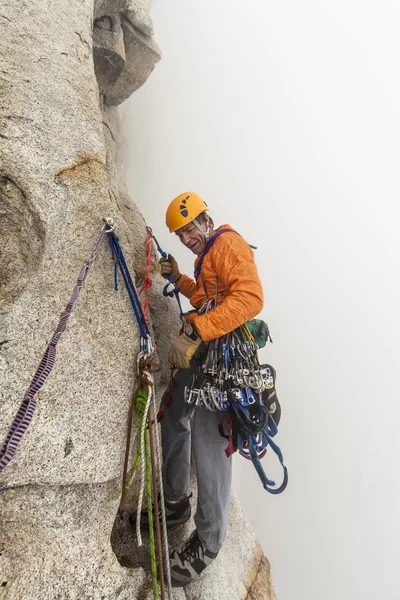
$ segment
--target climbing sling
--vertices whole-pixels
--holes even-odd
[[[65,330],[71,313],[74,308],[90,269],[97,255],[100,250],[105,238],[112,230],[111,226],[107,223],[102,229],[101,233],[93,251],[82,267],[80,271],[70,299],[64,311],[61,315],[58,325],[46,349],[42,359],[25,395],[16,415],[8,432],[0,451],[0,473],[8,465],[15,455],[17,448],[32,420],[37,404],[35,396],[39,390],[43,387],[54,366],[56,357],[56,349],[61,335]]]

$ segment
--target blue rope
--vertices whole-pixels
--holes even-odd
[[[171,274],[168,278],[170,283],[166,284],[163,289],[163,295],[166,297],[172,297],[175,295],[178,305],[180,313],[180,318],[183,318],[184,314],[180,300],[179,294],[180,290],[175,284],[175,283]],[[158,251],[161,256],[166,260],[168,260],[168,254],[163,251],[161,247],[153,233],[150,227],[147,227],[148,232],[150,233],[156,245]],[[174,289],[169,291],[168,290],[170,284],[174,285]]]
[[[150,335],[149,331],[138,295],[123,254],[118,238],[114,232],[111,232],[109,242],[112,253],[112,257],[115,262],[114,267],[114,286],[116,291],[118,291],[118,267],[119,267],[126,287],[142,338],[147,339]]]
[[[263,412],[259,399],[257,403],[260,417],[259,422],[253,422],[248,408],[241,405],[239,403],[231,402],[231,406],[236,416],[238,424],[238,429],[237,442],[239,451],[244,453],[243,442],[246,441],[248,448],[247,452],[262,482],[264,489],[273,494],[280,494],[286,489],[288,482],[288,474],[282,453],[279,447],[272,439],[277,434],[278,429],[273,417]],[[283,480],[281,485],[277,488],[274,481],[269,479],[266,475],[257,452],[255,437],[258,433],[262,436],[262,448],[265,449],[268,445],[277,456],[282,467],[283,471]]]

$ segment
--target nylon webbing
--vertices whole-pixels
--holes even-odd
[[[106,224],[103,228],[95,247],[90,256],[85,262],[80,271],[70,299],[60,317],[58,325],[46,349],[42,359],[33,378],[10,428],[0,451],[0,473],[8,465],[15,455],[18,446],[32,420],[37,404],[35,396],[39,390],[43,387],[54,366],[56,357],[56,349],[60,336],[65,330],[71,313],[76,303],[91,266],[97,255],[101,247],[106,236],[111,231]]]

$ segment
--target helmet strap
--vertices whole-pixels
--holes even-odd
[[[204,237],[206,242],[209,240],[210,236],[210,230],[209,225],[206,230],[206,231],[203,230],[201,226],[201,225],[195,217],[192,222],[196,227],[202,234]]]

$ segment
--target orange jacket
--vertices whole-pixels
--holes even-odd
[[[218,296],[218,306],[210,312],[201,316],[196,315],[191,320],[195,325],[199,334],[204,341],[209,341],[226,334],[257,315],[263,307],[263,291],[254,260],[253,252],[245,240],[228,225],[223,225],[216,230],[227,229],[232,231],[220,235],[216,240],[204,259],[199,277],[197,281],[183,274],[179,279],[178,285],[182,294],[187,297],[195,308],[200,308],[207,299],[205,289],[209,298],[215,298],[217,288]],[[197,267],[200,257],[194,262]]]

